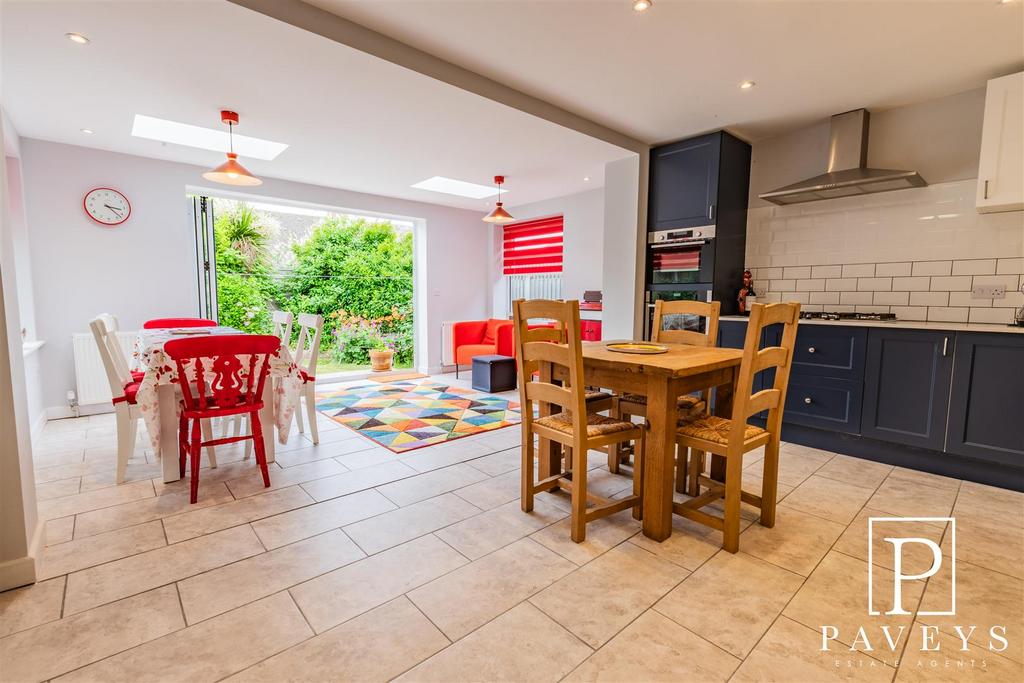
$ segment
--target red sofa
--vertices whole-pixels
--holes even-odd
[[[512,320],[490,319],[487,320],[457,322],[453,324],[452,333],[453,354],[456,365],[456,377],[458,377],[459,365],[471,365],[473,356],[494,355],[514,356],[514,334]]]

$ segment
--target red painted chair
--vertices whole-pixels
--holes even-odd
[[[198,318],[161,318],[147,321],[143,324],[143,329],[159,329],[180,328],[203,327],[214,327],[219,324],[215,321],[210,319]]]
[[[201,448],[253,439],[257,459],[266,488],[270,482],[259,412],[264,406],[262,399],[264,387],[269,370],[269,356],[279,349],[282,340],[273,335],[232,335],[228,336],[207,336],[167,341],[164,352],[175,362],[183,398],[179,427],[179,459],[180,475],[184,478],[187,455],[191,460],[191,504],[197,501]],[[202,440],[200,424],[202,419],[248,414],[251,434]],[[194,371],[195,382],[190,382],[188,368]],[[248,356],[245,365],[239,356]]]
[[[496,355],[514,356],[513,324],[510,320],[490,319],[486,320],[457,322],[453,324],[452,333],[453,355],[456,366],[456,377],[458,377],[459,365],[472,365],[472,358],[481,355]]]

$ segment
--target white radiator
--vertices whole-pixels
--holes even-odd
[[[441,363],[442,367],[455,365],[452,343],[453,339],[452,332],[454,321],[441,322]]]
[[[110,402],[112,397],[108,380],[93,334],[77,333],[73,335],[73,349],[77,389],[76,391],[79,404],[83,406]],[[118,332],[118,340],[127,358],[131,358],[137,332]]]

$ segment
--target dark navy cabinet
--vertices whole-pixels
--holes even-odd
[[[862,425],[861,433],[865,436],[889,442],[942,451],[945,443],[946,421],[953,361],[954,336],[953,332],[910,329],[871,328],[868,337]]]
[[[860,327],[831,327],[823,325],[806,325],[798,329],[792,372],[796,374],[861,380],[864,375],[864,367],[868,329]]]
[[[1024,468],[1024,335],[987,333],[957,333],[953,360],[953,384],[950,398],[947,437],[947,452]]]
[[[649,230],[658,230],[693,227],[713,224],[717,203],[722,133],[714,133],[653,149],[651,153],[651,194],[649,200]]]
[[[785,405],[784,420],[791,423],[849,433],[858,433],[861,425],[861,409],[863,394],[863,382],[856,380],[814,376],[791,372]]]

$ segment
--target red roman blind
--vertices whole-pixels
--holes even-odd
[[[503,271],[505,275],[541,273],[562,273],[563,251],[563,217],[559,215],[550,217],[505,225],[504,230],[503,259]]]

